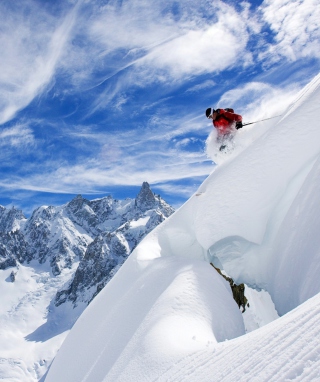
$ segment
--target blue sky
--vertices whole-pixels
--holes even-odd
[[[185,0],[181,1],[123,0],[43,1],[19,0],[0,2],[0,36],[1,50],[0,73],[0,205],[20,207],[27,216],[37,205],[61,205],[79,193],[91,199],[111,194],[116,198],[135,197],[143,181],[148,181],[154,191],[176,207],[185,201],[213,169],[213,164],[205,152],[205,142],[213,127],[204,114],[206,107],[233,107],[247,122],[282,113],[305,84],[319,72],[320,52],[320,8],[317,0],[278,0],[238,2],[230,1]]]

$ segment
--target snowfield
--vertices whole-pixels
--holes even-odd
[[[34,261],[28,266],[19,265],[19,275],[13,284],[10,280],[11,267],[0,272],[1,291],[0,318],[1,325],[0,330],[0,380],[15,382],[33,382],[39,380],[47,369],[66,336],[67,332],[65,326],[69,326],[65,316],[63,326],[60,316],[55,316],[52,321],[47,322],[47,310],[58,289],[65,283],[69,276],[76,269],[67,269],[55,278],[51,277],[49,265],[46,269]]]
[[[320,381],[320,234],[320,74],[297,97],[296,101],[278,121],[269,121],[261,136],[255,136],[258,125],[250,130],[240,130],[236,140],[235,150],[227,156],[219,158],[219,164],[194,195],[180,209],[148,235],[138,246],[112,280],[84,312],[66,338],[49,371],[45,382],[185,381]],[[251,305],[243,315],[234,300],[229,285],[210,264],[220,268],[236,282],[246,284],[246,295]],[[249,145],[236,145],[243,138]],[[210,137],[210,153],[215,140]]]

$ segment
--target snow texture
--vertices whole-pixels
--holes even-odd
[[[219,158],[220,162],[194,195],[177,211],[148,235],[138,246],[115,276],[80,317],[63,344],[49,371],[46,382],[185,381],[320,381],[320,283],[319,279],[320,263],[320,198],[320,74],[298,95],[296,100],[279,121],[269,121],[262,134],[255,134],[260,125],[248,130],[239,130],[233,151]],[[253,303],[243,315],[233,300],[229,285],[209,263],[212,262],[237,283],[247,284],[247,299]],[[210,136],[210,153],[214,152],[214,139]],[[243,138],[248,144],[236,145]]]

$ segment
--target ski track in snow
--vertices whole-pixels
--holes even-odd
[[[286,380],[295,381],[315,381],[320,379],[320,344],[319,340],[320,328],[318,324],[320,317],[320,294],[308,301],[300,307],[265,327],[239,338],[218,344],[214,349],[208,349],[197,352],[182,359],[159,377],[154,379],[153,382],[206,381],[238,381],[277,382]]]

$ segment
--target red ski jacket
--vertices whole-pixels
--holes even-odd
[[[218,114],[215,120],[213,120],[213,124],[216,129],[217,129],[219,134],[225,134],[231,132],[234,128],[236,122],[238,122],[242,121],[242,116],[225,110],[223,109],[217,109],[216,111]]]

